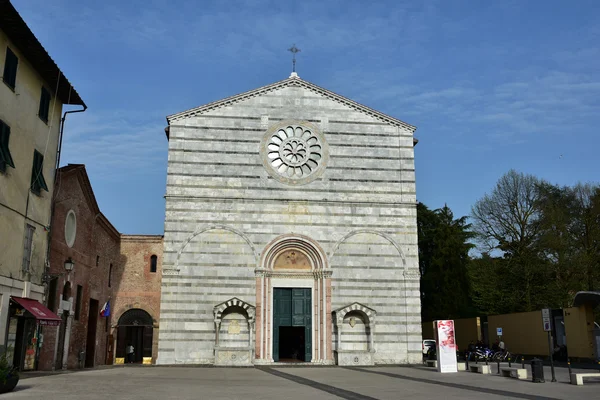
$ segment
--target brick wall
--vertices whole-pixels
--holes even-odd
[[[112,326],[116,346],[118,324],[119,318],[127,311],[133,309],[141,309],[147,312],[153,318],[153,336],[152,357],[154,363],[157,355],[161,285],[162,267],[163,241],[162,236],[126,235],[121,235],[121,250],[122,262],[115,272],[118,284],[115,289]],[[157,256],[157,267],[156,272],[151,272],[150,267],[152,254]]]
[[[70,369],[79,367],[78,356],[81,351],[85,351],[88,338],[88,325],[91,318],[97,318],[95,343],[89,347],[94,349],[93,366],[105,364],[107,339],[106,320],[97,313],[90,315],[90,299],[98,300],[99,310],[112,295],[114,283],[109,288],[108,283],[110,265],[117,269],[121,262],[119,233],[98,210],[85,170],[83,166],[68,166],[59,170],[55,210],[52,222],[52,232],[50,258],[50,273],[57,280],[54,304],[48,304],[51,309],[61,315],[68,313],[69,317],[64,320],[68,331],[68,353],[66,365]],[[39,359],[38,370],[52,370],[55,365],[55,355],[62,350],[57,348],[57,337],[60,328],[46,327],[42,329],[44,337]],[[65,235],[65,219],[71,209],[76,215],[76,232],[74,244],[69,248]],[[82,288],[79,316],[74,315],[77,305],[77,288],[79,284]],[[63,263],[70,258],[75,265],[72,272],[66,273]],[[67,281],[71,288],[70,293],[63,302],[63,290]],[[52,294],[48,293],[46,300],[52,299]]]

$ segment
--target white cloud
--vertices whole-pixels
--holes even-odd
[[[97,113],[90,110],[85,113],[70,115],[66,125],[63,143],[63,153],[61,164],[73,163],[78,164],[86,164],[87,168],[98,176],[115,180],[130,179],[135,175],[152,173],[164,173],[166,169],[166,163],[168,142],[164,133],[164,124],[157,122],[150,122],[126,116],[116,116],[109,113]]]

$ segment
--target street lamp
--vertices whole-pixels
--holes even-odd
[[[64,263],[64,267],[67,272],[69,273],[73,270],[74,266],[74,262],[72,260],[70,256]]]

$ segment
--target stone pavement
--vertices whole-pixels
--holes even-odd
[[[347,399],[351,400],[394,399],[430,399],[437,397],[448,399],[507,399],[597,399],[600,392],[600,379],[580,387],[567,384],[567,370],[557,367],[557,378],[559,382],[550,383],[550,370],[545,371],[546,383],[540,384],[492,375],[488,376],[464,372],[453,374],[439,374],[433,369],[422,367],[382,367],[360,368],[324,367],[287,367],[225,368],[195,367],[146,367],[117,366],[109,368],[47,375],[25,375],[14,392],[2,395],[2,399],[103,399],[119,398],[126,399],[282,399],[290,400],[303,399]]]

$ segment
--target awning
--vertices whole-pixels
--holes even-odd
[[[58,316],[43,305],[39,301],[32,299],[11,296],[11,300],[17,303],[24,308],[30,313],[39,321],[40,325],[53,326],[58,326],[62,320]]]
[[[574,306],[577,307],[588,304],[594,307],[600,305],[600,291],[581,291],[577,292],[574,298]]]

